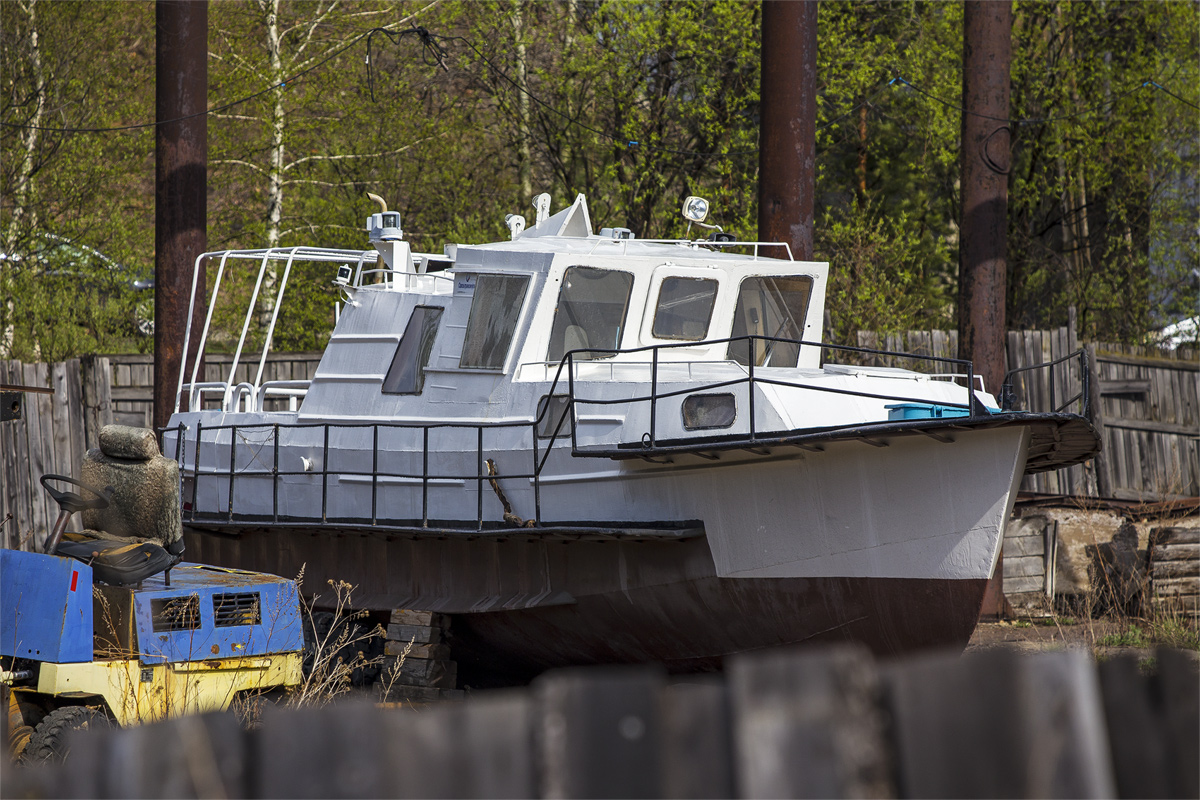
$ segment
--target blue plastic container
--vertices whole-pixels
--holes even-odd
[[[969,415],[968,410],[964,408],[944,406],[935,404],[915,403],[899,403],[886,405],[889,413],[888,421],[895,421],[921,419],[944,418],[965,417]]]

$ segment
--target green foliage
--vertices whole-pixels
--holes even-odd
[[[1012,108],[1016,117],[1062,119],[1020,127],[1010,179],[1009,319],[1020,327],[1066,322],[1068,304],[1078,307],[1083,338],[1136,342],[1149,330],[1197,309],[1197,288],[1193,272],[1200,264],[1196,234],[1197,127],[1196,110],[1141,85],[1147,80],[1168,83],[1190,95],[1198,83],[1196,53],[1200,47],[1196,4],[1172,3],[1089,3],[1020,2],[1014,32]]]
[[[102,275],[47,274],[31,270],[14,270],[6,276],[5,291],[18,301],[12,313],[0,305],[0,325],[13,325],[14,355],[25,360],[54,362],[91,352],[143,350],[154,342],[152,338],[139,333],[136,323],[138,294]]]
[[[816,251],[833,265],[826,302],[831,322],[826,338],[836,342],[855,342],[857,330],[893,331],[945,327],[948,322],[940,267],[946,260],[946,243],[931,235],[919,236],[919,227],[911,224],[904,213],[885,214],[868,207],[860,210],[855,206],[840,215],[830,210],[817,227]]]
[[[626,226],[643,238],[683,235],[678,205],[690,193],[711,199],[714,221],[743,238],[757,238],[760,3],[737,0],[614,0],[441,2],[413,0],[278,3],[278,65],[272,64],[268,24],[273,0],[237,1],[209,5],[209,102],[215,107],[315,65],[372,26],[418,24],[445,38],[445,70],[410,35],[395,45],[377,34],[372,41],[373,95],[366,83],[365,41],[286,86],[209,117],[209,249],[305,244],[363,247],[362,220],[376,208],[363,193],[376,191],[401,213],[406,236],[418,251],[440,252],[445,243],[503,239],[505,213],[530,214],[531,194],[550,191],[557,209],[583,191],[597,226]],[[1012,117],[1035,121],[1016,125],[1009,185],[1008,317],[1013,328],[1064,325],[1069,305],[1078,308],[1082,337],[1131,342],[1198,307],[1200,131],[1195,109],[1141,84],[1152,79],[1193,102],[1200,79],[1200,8],[1195,3],[1018,1],[1013,9]],[[962,29],[960,3],[823,1],[819,10],[816,256],[831,262],[829,340],[853,342],[855,329],[955,328]],[[145,3],[11,0],[0,4],[0,120],[52,127],[106,127],[153,119],[154,5]],[[153,271],[153,132],[59,133],[0,128],[0,241],[6,254],[27,255],[45,232],[91,246],[143,277]],[[150,347],[133,329],[131,302],[121,290],[42,280],[10,258],[0,270],[0,334],[12,330],[12,355],[26,359]],[[332,268],[290,275],[275,348],[320,348],[333,322]],[[213,329],[240,330],[258,266],[245,261],[224,278]],[[260,347],[283,275],[267,271],[247,347]],[[233,348],[237,341],[216,337],[213,346]]]

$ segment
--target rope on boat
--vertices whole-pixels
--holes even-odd
[[[513,527],[532,528],[536,525],[535,520],[525,520],[513,513],[511,505],[497,480],[498,473],[493,459],[489,458],[485,460],[488,470],[488,481],[503,506],[503,519],[505,523]]]

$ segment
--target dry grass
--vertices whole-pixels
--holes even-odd
[[[362,675],[381,668],[384,656],[371,654],[374,639],[382,642],[386,634],[382,626],[367,627],[360,622],[368,617],[367,611],[354,610],[352,600],[354,586],[344,581],[328,580],[332,593],[332,612],[321,612],[314,610],[322,596],[316,594],[306,599],[301,591],[302,616],[306,629],[304,676],[301,684],[289,690],[283,703],[288,707],[322,706],[348,693]],[[303,566],[296,580],[298,591],[303,586]],[[402,659],[392,669],[398,670]]]

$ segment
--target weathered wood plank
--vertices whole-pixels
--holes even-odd
[[[76,477],[80,466],[74,461],[71,448],[69,400],[67,390],[66,361],[49,365],[49,375],[54,393],[51,397],[51,411],[50,466],[55,473]]]
[[[1156,544],[1153,550],[1152,558],[1156,561],[1179,561],[1183,560],[1192,561],[1200,560],[1200,543],[1183,543],[1179,544]]]
[[[1034,556],[1021,556],[1010,558],[1006,554],[1003,560],[1003,575],[1005,579],[1021,577],[1044,576],[1044,562],[1041,554]]]
[[[1168,750],[1161,709],[1154,700],[1148,679],[1141,675],[1136,656],[1119,655],[1098,664],[1098,672],[1109,738],[1110,752],[1118,796],[1124,798],[1164,798],[1170,796]]]
[[[72,474],[77,476],[81,465],[86,454],[85,433],[85,426],[83,415],[81,363],[79,359],[73,359],[67,362],[66,379],[68,418]]]
[[[662,784],[660,796],[674,798],[713,798],[734,797],[735,793],[729,696],[724,681],[714,678],[693,678],[689,682],[667,686],[662,693]]]
[[[364,702],[351,702],[333,706],[295,710],[266,709],[258,733],[259,751],[251,766],[250,791],[254,796],[268,798],[329,798],[388,797],[397,795],[405,776],[386,770],[388,752],[385,739],[384,711]]]
[[[39,484],[41,475],[54,472],[48,467],[51,455],[48,451],[48,441],[52,437],[51,422],[51,395],[38,394],[26,397],[26,407],[29,435],[29,459],[28,463],[32,501],[32,513],[29,523],[36,542],[41,543],[49,533],[52,521],[57,515],[56,509],[49,508],[48,504],[53,503]],[[49,370],[47,364],[25,364],[24,369],[26,385],[47,386],[49,382]]]
[[[1008,597],[1009,602],[1020,604],[1019,600],[1025,595],[1037,595],[1037,599],[1044,600],[1046,595],[1044,577],[1039,575],[1022,578],[1004,578],[1004,596]]]
[[[211,713],[197,716],[187,716],[153,725],[135,726],[123,731],[108,733],[109,741],[105,755],[111,765],[119,768],[106,770],[102,775],[102,796],[116,798],[148,798],[249,797],[247,781],[249,743],[255,734],[244,731],[241,723],[233,713]]]
[[[1045,549],[1045,537],[1040,531],[1037,535],[1015,536],[1005,536],[1003,547],[1003,552],[1006,559],[1024,556],[1042,556]]]
[[[111,396],[114,401],[123,402],[152,402],[153,398],[153,387],[133,386],[122,386],[118,387],[113,387],[111,391]]]
[[[1158,582],[1159,580],[1192,577],[1200,577],[1200,560],[1182,560],[1178,561],[1153,561],[1150,565],[1150,577]]]
[[[1155,595],[1162,597],[1173,597],[1185,595],[1200,595],[1200,578],[1184,577],[1186,578],[1173,578],[1154,581],[1152,589]]]
[[[12,420],[0,425],[0,456],[3,473],[0,477],[0,500],[4,504],[0,514],[0,545],[12,549],[20,549],[20,523],[24,506],[24,498],[20,489],[21,483],[18,473],[18,437],[24,436],[25,428],[23,414],[21,419]],[[6,360],[0,360],[0,382],[12,385],[18,382],[10,376],[13,362]]]
[[[562,798],[593,797],[627,798],[656,796],[661,786],[661,765],[658,696],[665,679],[657,669],[632,667],[558,671],[541,677],[534,684],[539,704],[538,725],[542,773],[541,796]]]
[[[382,720],[384,744],[383,762],[376,768],[388,776],[389,796],[418,798],[481,797],[533,797],[538,795],[534,751],[534,705],[527,692],[504,692],[472,699],[471,703],[446,703],[417,713],[406,711],[389,712]]]
[[[884,672],[898,750],[902,797],[1060,797],[1111,796],[1114,792],[1095,671],[1088,656],[1080,652],[1046,653],[1023,657],[1008,651],[986,651],[962,657],[941,655],[915,659],[890,667]]]
[[[448,628],[450,624],[450,616],[434,612],[402,609],[392,610],[390,616],[390,623],[408,625],[438,627],[444,629]]]
[[[821,651],[783,650],[732,659],[728,667],[734,728],[738,796],[746,797],[883,797],[895,794],[877,702],[880,689],[878,676],[865,650],[854,646]]]
[[[33,526],[35,494],[30,465],[30,416],[37,408],[31,408],[27,394],[24,399],[22,419],[12,422],[15,443],[14,462],[14,481],[16,485],[17,499],[14,508],[14,527],[19,549],[26,550],[35,550],[38,543],[33,534]],[[24,365],[13,360],[10,364],[9,382],[14,383],[24,383],[25,379]]]
[[[1170,434],[1200,438],[1200,433],[1194,425],[1169,422],[1162,422],[1141,418],[1134,419],[1122,417],[1107,418],[1105,424],[1111,427],[1135,431],[1154,433]]]
[[[1149,357],[1118,354],[1111,352],[1112,346],[1107,344],[1097,343],[1099,361],[1108,364],[1115,364],[1133,366],[1143,366],[1161,369],[1195,372],[1200,371],[1200,361],[1161,357]]]
[[[1160,648],[1156,651],[1159,687],[1163,703],[1171,791],[1163,796],[1181,798],[1200,798],[1200,664],[1194,651],[1188,651]]]
[[[1125,380],[1101,380],[1100,385],[1100,394],[1105,395],[1134,395],[1145,396],[1151,393],[1152,379],[1127,379]]]
[[[1174,526],[1156,528],[1151,531],[1150,538],[1152,544],[1161,546],[1189,544],[1200,545],[1200,527],[1188,527]]]
[[[1030,576],[1014,577],[1004,576],[1003,581],[1004,594],[1012,600],[1014,595],[1034,593],[1042,597],[1046,594],[1043,574]]]

